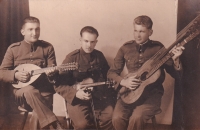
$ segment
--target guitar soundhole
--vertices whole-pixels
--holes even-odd
[[[148,73],[149,72],[145,72],[141,75],[140,79],[143,81],[146,80],[146,76]]]

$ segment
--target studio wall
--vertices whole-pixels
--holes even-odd
[[[40,39],[47,41],[53,44],[56,54],[58,64],[61,64],[67,54],[76,49],[80,48],[79,40],[80,36],[79,31],[80,33],[81,28],[88,25],[95,27],[99,31],[99,35],[98,42],[96,48],[97,49],[103,52],[110,65],[111,65],[116,54],[120,46],[122,46],[125,42],[133,39],[133,19],[140,15],[147,15],[151,17],[154,23],[153,28],[154,31],[152,36],[150,38],[161,42],[167,47],[174,42],[176,38],[177,18],[177,0],[150,0],[152,1],[144,0],[29,0],[30,15],[34,16],[39,18],[41,23],[41,34]],[[162,113],[157,116],[158,123],[165,124],[171,124],[172,112],[173,97],[174,81],[168,74],[164,84],[165,92],[162,101]],[[54,100],[54,112],[59,116],[64,116],[63,100],[60,96],[56,94]],[[126,74],[126,69],[123,73]]]

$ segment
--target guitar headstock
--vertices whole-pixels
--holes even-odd
[[[108,84],[108,88],[112,88],[110,87],[114,88],[114,86],[117,82],[111,79],[107,79],[106,84],[107,86]]]
[[[187,25],[186,30],[185,36],[184,36],[182,41],[179,45],[179,46],[183,46],[184,45],[193,39],[200,34],[200,14],[199,16],[195,18],[192,22]]]
[[[77,70],[78,68],[78,63],[76,62],[70,62],[72,63],[61,64],[59,67],[59,71],[64,71]]]

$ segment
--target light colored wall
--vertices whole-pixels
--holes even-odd
[[[45,40],[53,44],[56,52],[57,62],[59,64],[61,64],[67,54],[75,49],[80,48],[79,41],[79,33],[82,27],[89,25],[94,27],[98,30],[100,35],[98,39],[98,43],[96,49],[102,51],[106,57],[110,66],[119,48],[125,42],[133,39],[133,28],[132,23],[134,18],[140,15],[147,15],[151,17],[154,23],[153,27],[154,33],[151,37],[152,40],[157,40],[163,43],[167,47],[175,41],[176,35],[176,27],[177,15],[176,10],[177,0],[135,0],[29,0],[30,10],[30,15],[34,16],[39,18],[41,22],[41,34],[40,39]],[[158,122],[164,124],[171,124],[172,112],[173,90],[173,79],[168,75],[164,84],[165,89],[165,93],[162,100],[162,113],[157,116]],[[61,97],[56,94],[54,100],[54,111],[56,115],[60,116],[64,115],[63,101]]]

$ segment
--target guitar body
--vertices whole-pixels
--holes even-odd
[[[31,72],[32,70],[41,69],[39,66],[32,64],[22,64],[18,66],[13,70],[24,71],[28,71],[31,75]],[[15,84],[11,84],[14,86],[12,87],[18,88],[22,88],[29,85],[35,81],[41,74],[37,74],[39,75],[35,75],[31,76],[29,81],[25,83],[19,81],[19,82]]]
[[[121,98],[125,103],[129,104],[133,103],[138,100],[140,96],[141,96],[143,92],[147,85],[148,86],[150,84],[154,83],[159,78],[161,74],[161,70],[157,70],[154,74],[145,80],[143,81],[142,82],[140,86],[134,90],[131,90],[125,87],[122,87],[119,92]],[[136,73],[130,73],[124,77],[126,78],[136,75],[137,75],[137,71]]]

